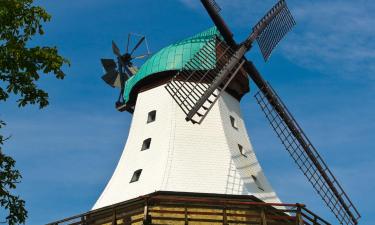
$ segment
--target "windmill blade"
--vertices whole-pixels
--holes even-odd
[[[214,23],[217,28],[220,32],[227,44],[232,48],[236,48],[238,46],[233,38],[233,34],[229,29],[225,22],[220,15],[218,10],[218,4],[214,1],[216,0],[201,0],[202,5],[203,5]]]
[[[135,46],[130,53],[130,55],[132,55],[136,49],[140,46],[145,39],[145,36],[143,36],[138,42]]]
[[[208,0],[209,3],[218,14],[221,10],[221,7],[219,6],[215,0]]]
[[[131,35],[130,32],[128,35],[126,49],[126,53],[128,53],[130,43],[130,39]]]
[[[134,57],[131,58],[133,59],[142,59],[150,55],[148,53],[146,54]]]
[[[255,96],[257,102],[266,116],[266,117],[284,146],[313,187],[333,213],[341,224],[349,224],[353,225],[357,224],[360,217],[359,213],[324,161],[288,110],[279,97],[269,84],[266,83]]]
[[[117,70],[117,66],[114,60],[112,59],[101,59],[101,62],[106,72],[106,74],[102,76],[102,78],[106,83],[112,87],[116,87],[121,88],[121,81],[119,72]]]
[[[271,54],[273,50],[283,38],[296,24],[296,23],[286,4],[285,0],[281,0],[275,4],[267,14],[254,26],[253,31],[254,34],[265,61],[267,61]]]
[[[151,54],[148,43],[147,38],[145,38],[145,42],[147,54],[150,55],[151,55]]]
[[[268,59],[273,50],[282,39],[292,28],[296,24],[286,4],[285,0],[279,0],[269,11],[253,28],[253,31],[246,41],[249,46],[253,43],[256,39],[265,60]],[[229,46],[233,47],[234,49],[237,45],[233,38],[233,35],[224,21],[220,15],[217,9],[217,3],[213,0],[200,0],[216,26]]]
[[[193,58],[187,63],[183,67],[167,84],[165,87],[170,94],[186,115],[186,120],[191,121],[194,123],[201,123],[221,94],[241,69],[244,63],[241,56],[247,51],[243,47],[236,51],[232,50],[226,43],[218,38],[209,40]],[[215,51],[217,51],[219,56],[216,56]]]
[[[106,72],[113,71],[111,70],[116,70],[116,66],[117,68],[115,61],[112,59],[101,59],[101,62]]]
[[[120,75],[117,70],[113,70],[106,73],[106,74],[102,76],[102,79],[109,85],[114,88],[117,87],[117,88],[121,88],[121,79]]]
[[[129,66],[125,68],[129,71],[129,72],[131,75],[131,76],[135,75],[138,71],[138,68],[135,66]]]
[[[273,93],[263,78],[252,63],[246,60],[243,66],[248,74],[264,95],[274,110],[272,115],[277,115],[290,133],[291,134],[285,137],[297,140],[292,143],[299,143],[303,150],[306,154],[310,163],[311,167],[307,167],[307,173],[310,173],[312,168],[315,168],[321,179],[316,179],[316,172],[312,175],[308,176],[309,180],[338,219],[341,224],[357,224],[360,217],[359,213],[318,154],[315,149],[311,150],[313,147],[304,134],[280,100],[269,93]],[[254,40],[257,40],[265,59],[267,59],[274,48],[286,33],[294,26],[295,22],[288,9],[284,0],[280,0],[253,29],[252,33],[242,45],[246,45],[249,49]],[[234,49],[238,46],[233,38],[233,35],[216,9],[212,1],[208,0],[200,0],[228,45]],[[175,100],[180,98],[178,94],[185,96],[177,92]],[[287,150],[291,149],[290,148],[287,141],[282,140],[288,146]],[[300,160],[301,154],[295,159]],[[181,108],[185,107],[179,104]],[[247,59],[244,55],[242,58]],[[277,33],[281,31],[281,35]]]
[[[214,1],[206,0],[201,1],[214,21],[219,27],[220,32],[227,37],[225,40],[231,46],[235,46],[236,51],[230,50],[223,60],[219,59],[221,64],[217,66],[217,71],[210,74],[210,70],[204,73],[199,82],[194,84],[192,89],[188,88],[188,86],[193,84],[189,80],[195,72],[195,70],[185,77],[181,83],[179,76],[189,70],[185,68],[177,74],[175,78],[166,86],[172,96],[180,106],[184,105],[183,110],[186,114],[186,120],[191,121],[194,123],[201,123],[217,99],[219,95],[215,94],[216,90],[224,90],[228,84],[228,80],[232,80],[244,64],[239,65],[242,60],[246,61],[244,58],[245,53],[251,48],[252,43],[263,31],[279,14],[286,6],[284,0],[277,3],[261,22],[256,27],[245,41],[239,46],[236,45],[234,41],[231,33],[218,13],[216,4]],[[197,64],[207,63],[206,55],[202,57],[198,54],[188,63]],[[205,84],[200,83],[201,79],[202,79],[211,74],[211,79]],[[200,89],[202,93],[194,93],[196,89]],[[174,83],[180,84],[174,87],[174,92],[172,87]],[[223,44],[225,43],[217,39],[215,40]],[[186,93],[182,94],[182,89],[184,88]],[[202,48],[203,53],[205,48]],[[210,100],[211,97],[215,100]],[[227,78],[231,75],[229,79]]]
[[[112,41],[112,48],[113,52],[116,56],[121,57],[121,55],[120,50],[114,41]]]

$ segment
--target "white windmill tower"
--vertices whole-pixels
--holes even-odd
[[[249,76],[259,89],[255,96],[257,101],[283,145],[311,184],[341,224],[357,225],[360,215],[326,164],[274,90],[263,78],[252,63],[244,56],[256,40],[266,61],[275,46],[295,24],[284,0],[280,0],[260,21],[254,28],[246,40],[239,44],[235,42],[232,34],[219,14],[220,9],[214,0],[200,0],[216,26],[172,45],[165,47],[147,60],[139,70],[132,65],[131,60],[144,57],[149,54],[133,57],[134,51],[146,40],[142,35],[134,48],[129,52],[129,40],[126,53],[122,55],[115,43],[111,44],[119,62],[110,59],[101,59],[107,73],[102,78],[111,86],[121,88],[119,99],[116,103],[116,108],[120,111],[130,111],[133,115],[129,134],[124,150],[116,168],[106,187],[90,212],[53,223],[59,225],[71,221],[74,225],[109,224],[258,224],[266,225],[267,221],[273,224],[329,224],[300,204],[282,204],[266,178],[257,159],[245,126],[240,108],[240,100],[249,90]]]
[[[171,191],[226,194],[247,195],[253,195],[267,202],[279,202],[278,198],[262,171],[250,141],[243,119],[240,108],[240,98],[249,91],[247,75],[243,74],[235,79],[212,108],[210,113],[200,125],[186,122],[184,114],[176,103],[165,89],[166,84],[175,73],[183,68],[203,47],[213,60],[216,56],[216,49],[210,45],[208,49],[206,43],[214,43],[220,32],[214,27],[203,32],[162,49],[145,62],[138,72],[126,82],[124,100],[128,107],[134,109],[133,116],[128,138],[120,160],[112,177],[95,205],[94,209],[110,205],[157,191]],[[196,70],[205,70],[206,64],[196,65]]]

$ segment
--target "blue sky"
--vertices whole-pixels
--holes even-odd
[[[45,75],[39,85],[50,93],[50,106],[41,112],[37,107],[17,108],[14,99],[0,105],[0,118],[9,123],[3,133],[13,136],[6,144],[6,152],[15,158],[24,178],[17,191],[26,201],[29,212],[28,224],[38,225],[88,211],[97,199],[113,172],[126,140],[131,119],[131,114],[118,112],[113,108],[118,92],[104,84],[100,78],[103,72],[99,59],[103,57],[112,57],[111,40],[115,40],[120,46],[124,46],[127,32],[145,33],[153,53],[167,45],[206,29],[213,25],[197,0],[135,0],[95,0],[53,1],[41,0],[36,2],[45,7],[53,16],[52,21],[45,26],[46,36],[35,38],[32,44],[57,45],[64,56],[70,59],[72,66],[65,69],[67,76],[62,82]],[[289,5],[298,25],[277,48],[268,63],[264,63],[256,46],[248,55],[278,92],[333,171],[362,214],[361,224],[375,224],[374,198],[375,182],[375,131],[375,20],[373,15],[375,3],[367,0],[351,1],[347,0],[315,1],[305,1],[289,0]],[[251,83],[252,91],[241,102],[243,112],[251,139],[266,174],[283,201],[289,203],[302,202],[323,217],[335,223],[330,213],[291,160],[274,134],[253,98],[256,88]],[[233,30],[238,41],[244,38],[250,29],[275,1],[235,0],[219,0],[223,15]]]

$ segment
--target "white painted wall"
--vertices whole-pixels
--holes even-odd
[[[92,209],[95,209],[161,190],[174,191],[231,194],[246,194],[253,195],[267,202],[280,202],[263,173],[250,142],[239,107],[239,102],[227,93],[223,93],[201,125],[185,122],[185,115],[162,85],[147,91],[138,94],[134,115],[125,148],[115,171],[105,189]],[[143,169],[139,181],[130,183],[133,172],[139,169]],[[152,138],[150,149],[141,151],[142,141],[148,138]],[[148,112],[156,109],[156,120],[151,123],[147,123]],[[233,128],[230,121],[230,116],[235,117],[238,129]],[[238,144],[243,146],[246,157],[240,154]],[[256,177],[259,182],[256,184],[252,176]]]

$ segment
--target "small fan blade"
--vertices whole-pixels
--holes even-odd
[[[126,49],[126,53],[128,53],[130,41],[131,34],[129,32],[128,36]]]
[[[148,56],[150,54],[145,54],[143,55],[138,56],[131,58],[134,59],[142,59]]]
[[[121,84],[120,75],[117,70],[113,70],[106,73],[106,74],[102,76],[102,79],[109,85],[114,88],[116,87],[121,88]]]
[[[111,71],[116,69],[116,64],[114,60],[112,59],[101,59],[101,62],[106,72]]]
[[[130,76],[131,76],[135,75],[138,71],[138,68],[135,66],[129,66],[125,68],[130,72]]]
[[[116,79],[113,84],[114,87],[119,88],[121,89],[123,85],[122,84],[120,75],[119,74],[116,78]]]
[[[116,56],[121,57],[121,55],[120,50],[114,41],[112,41],[112,48],[113,52]]]
[[[132,50],[130,54],[131,56],[133,54],[136,49],[140,46],[145,39],[144,35],[138,42]]]

